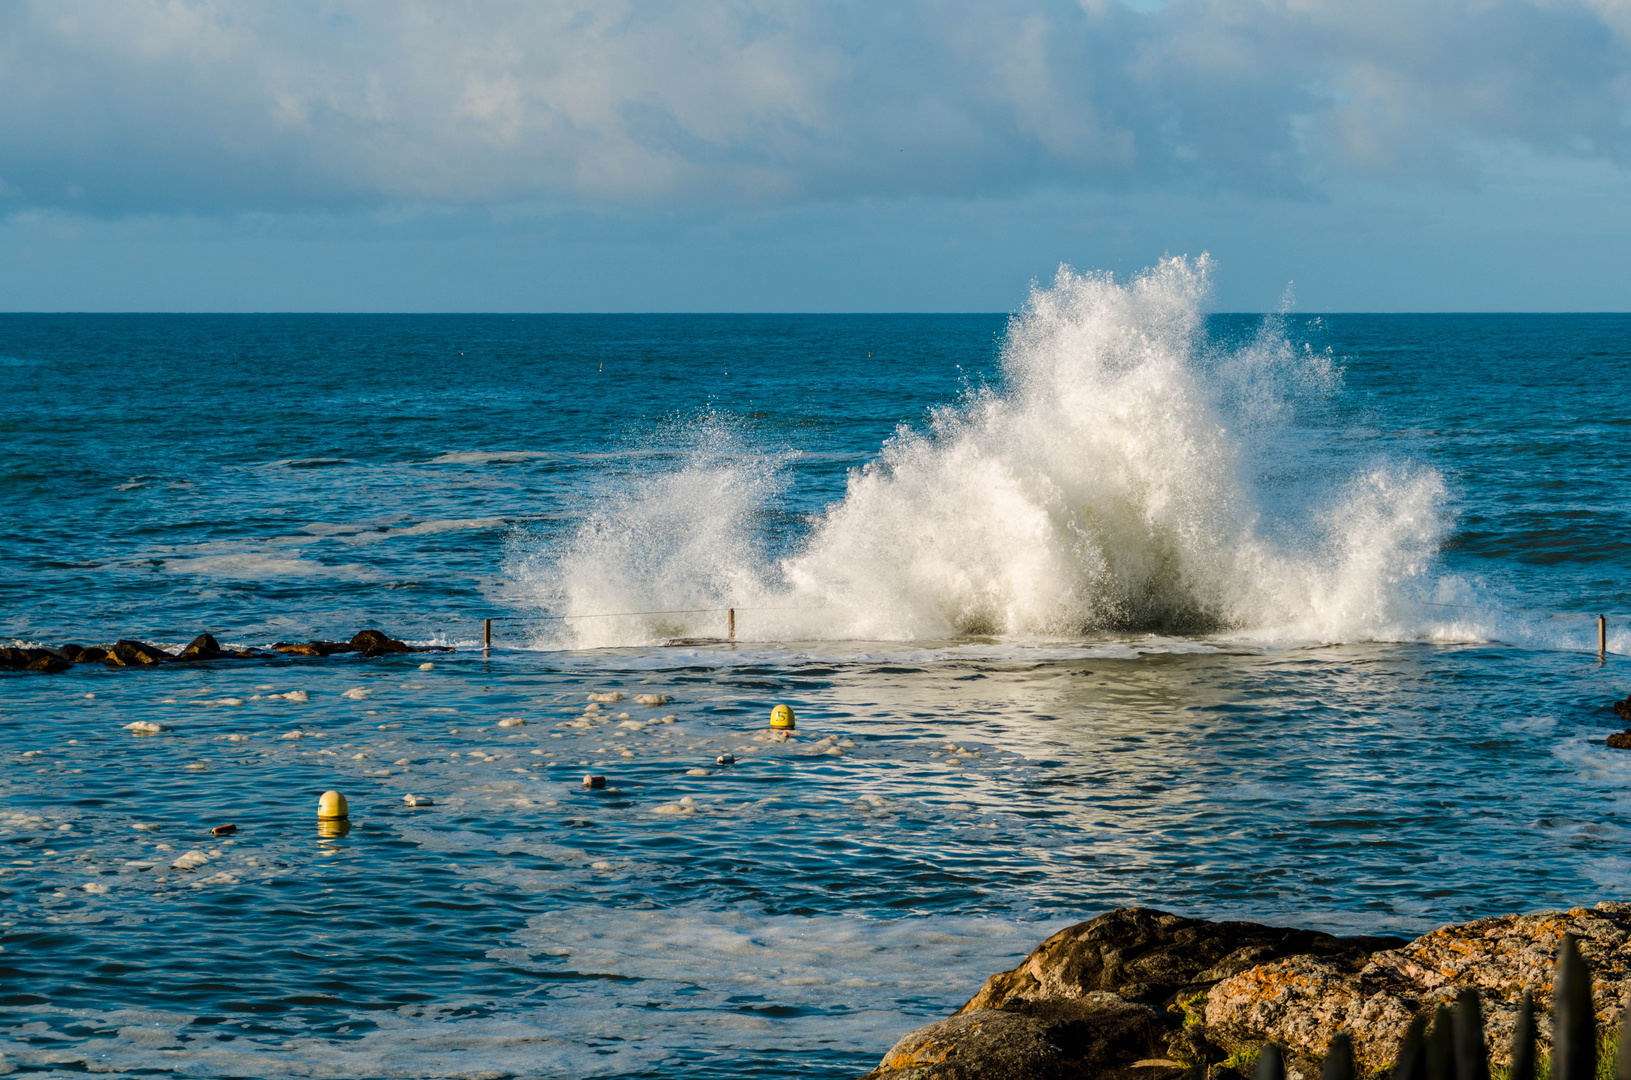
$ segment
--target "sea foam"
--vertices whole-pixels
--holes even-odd
[[[1436,471],[1386,459],[1344,460],[1327,425],[1303,422],[1304,414],[1331,415],[1342,381],[1329,356],[1291,343],[1272,316],[1242,344],[1218,346],[1205,333],[1209,262],[1172,258],[1126,281],[1063,269],[1011,319],[1002,348],[1000,380],[934,409],[923,427],[902,426],[872,462],[851,472],[845,493],[778,559],[761,525],[786,487],[788,452],[759,450],[718,416],[692,426],[686,455],[667,471],[629,472],[599,494],[598,505],[566,542],[518,544],[509,566],[525,594],[551,614],[680,613],[566,620],[544,633],[544,646],[631,646],[688,634],[723,635],[721,611],[735,606],[746,637],[759,640],[928,640],[983,635],[1052,639],[1133,632],[1330,641],[1415,636],[1415,594],[1445,529],[1445,487]]]

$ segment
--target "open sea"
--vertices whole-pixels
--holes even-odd
[[[0,674],[0,1073],[134,1077],[840,1077],[860,1075],[908,1030],[946,1014],[1057,928],[1123,904],[1348,932],[1413,933],[1482,915],[1631,898],[1631,755],[1604,747],[1631,673],[1631,317],[1624,315],[1208,315],[1204,267],[1172,261],[1129,283],[1065,275],[1011,315],[373,316],[0,315],[0,642],[54,646],[137,638],[176,648],[202,631],[244,648],[380,630],[454,652]],[[329,788],[349,797],[350,832],[323,836],[316,801]],[[797,710],[794,739],[767,736],[775,703]],[[1597,655],[1597,614],[1608,616],[1608,655]]]

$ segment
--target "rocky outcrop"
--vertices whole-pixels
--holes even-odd
[[[1631,722],[1631,696],[1628,696],[1626,700],[1613,702],[1612,707],[1614,712],[1623,719]]]
[[[136,639],[121,639],[108,649],[67,644],[60,652],[30,647],[0,647],[0,669],[62,672],[76,663],[101,663],[116,667],[153,667],[174,662],[185,663],[260,658],[266,655],[252,650],[224,649],[213,635],[203,632],[176,654]],[[348,642],[314,641],[303,643],[278,642],[272,649],[283,654],[324,657],[340,653],[359,652],[368,657],[415,652],[453,652],[453,648],[442,646],[411,646],[378,630],[363,630]]]
[[[174,654],[136,640],[122,639],[115,643],[105,662],[113,666],[152,666],[174,660]]]
[[[355,635],[350,642],[353,648],[369,657],[390,654],[408,653],[415,650],[404,642],[391,638],[378,630],[364,630]]]
[[[1606,740],[1606,744],[1609,748],[1620,749],[1631,749],[1631,729],[1609,735]]]
[[[355,652],[356,648],[348,642],[318,641],[311,641],[304,643],[279,642],[271,646],[275,651],[286,654],[325,657],[333,654]]]
[[[1341,965],[1356,966],[1378,950],[1406,944],[1398,938],[1339,938],[1318,932],[1270,927],[1246,922],[1206,922],[1142,907],[1118,910],[1055,933],[1014,970],[991,977],[962,1011],[984,1008],[1008,1008],[1026,1002],[1066,1002],[1099,991],[1163,1008],[1224,978],[1277,958],[1296,955],[1324,956]]]
[[[1606,902],[1589,909],[1496,917],[1442,928],[1396,949],[1376,953],[1360,970],[1342,970],[1316,957],[1298,957],[1256,967],[1218,983],[1209,992],[1203,1017],[1209,1039],[1226,1048],[1239,1049],[1272,1040],[1294,1055],[1318,1058],[1337,1029],[1350,1032],[1361,1071],[1378,1072],[1394,1059],[1412,1018],[1421,1011],[1453,1003],[1458,988],[1469,987],[1479,991],[1490,1061],[1501,1068],[1509,1064],[1509,1049],[1523,990],[1532,989],[1538,1007],[1550,1004],[1553,962],[1564,933],[1574,934],[1593,975],[1593,1001],[1600,1025],[1616,1023],[1631,983],[1631,904]],[[1541,1044],[1549,1045],[1549,1019],[1536,1016]]]
[[[72,666],[70,662],[46,649],[15,647],[0,647],[0,668],[13,670],[36,671],[51,673],[66,670]]]
[[[71,643],[63,646],[60,651],[63,658],[75,664],[86,663],[105,663],[109,655],[108,650],[97,647],[84,647]]]
[[[1076,1002],[1074,1017],[1042,1016],[991,1009],[964,1010],[950,1018],[912,1032],[897,1043],[868,1077],[907,1080],[1083,1080],[1093,1077],[1151,1077],[1156,1071],[1175,1075],[1178,1065],[1162,1058],[1167,1024],[1156,1010],[1100,992]]]
[[[223,650],[218,641],[210,634],[204,633],[194,639],[174,658],[179,662],[192,662],[223,659],[250,659],[261,655],[252,651],[244,650]]]
[[[959,1080],[963,1077],[1132,1077],[1155,1080],[1204,1065],[1211,1080],[1234,1076],[1233,1067],[1272,1042],[1285,1050],[1288,1080],[1314,1080],[1336,1032],[1351,1036],[1360,1075],[1382,1075],[1394,1061],[1413,1017],[1454,1001],[1461,987],[1478,992],[1491,1062],[1505,1068],[1523,992],[1533,991],[1542,1050],[1549,1045],[1553,963],[1564,934],[1573,934],[1592,972],[1593,1002],[1600,1026],[1617,1023],[1631,984],[1631,904],[1604,902],[1591,909],[1504,916],[1446,927],[1415,939],[1346,937],[1246,923],[1201,921],[1145,908],[1121,909],[1055,933],[1014,970],[993,976],[953,1018],[912,1032],[896,1045],[866,1080]]]

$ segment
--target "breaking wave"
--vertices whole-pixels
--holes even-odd
[[[872,462],[850,473],[846,492],[780,555],[771,555],[764,523],[785,489],[788,452],[762,452],[721,416],[688,427],[685,451],[666,469],[626,473],[599,495],[596,508],[564,543],[517,539],[510,571],[532,603],[555,614],[741,608],[760,640],[924,640],[979,635],[1052,638],[1137,632],[1331,640],[1399,637],[1409,616],[1411,585],[1426,573],[1445,529],[1445,487],[1437,472],[1395,462],[1345,462],[1329,425],[1297,421],[1331,416],[1342,381],[1329,356],[1289,342],[1280,319],[1269,317],[1245,343],[1217,345],[1205,333],[1209,261],[1171,258],[1125,282],[1062,268],[1050,287],[1037,287],[1006,329],[999,382],[932,411],[925,426],[900,428]],[[644,644],[667,637],[722,632],[717,610],[687,614],[570,620],[539,643],[588,647]]]

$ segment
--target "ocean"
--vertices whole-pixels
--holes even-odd
[[[1062,275],[1012,315],[0,315],[0,637],[26,646],[142,639],[174,649],[206,630],[231,647],[347,637],[366,627],[448,652],[0,674],[0,1073],[209,1077],[744,1077],[860,1075],[907,1030],[947,1014],[1054,930],[1121,904],[1354,933],[1414,934],[1474,916],[1631,898],[1631,757],[1603,745],[1631,683],[1631,315],[1238,315],[1209,313],[1205,265],[1173,260],[1129,281]],[[316,799],[332,788],[350,800],[350,831],[319,829]],[[794,739],[767,734],[776,703],[797,711]]]

